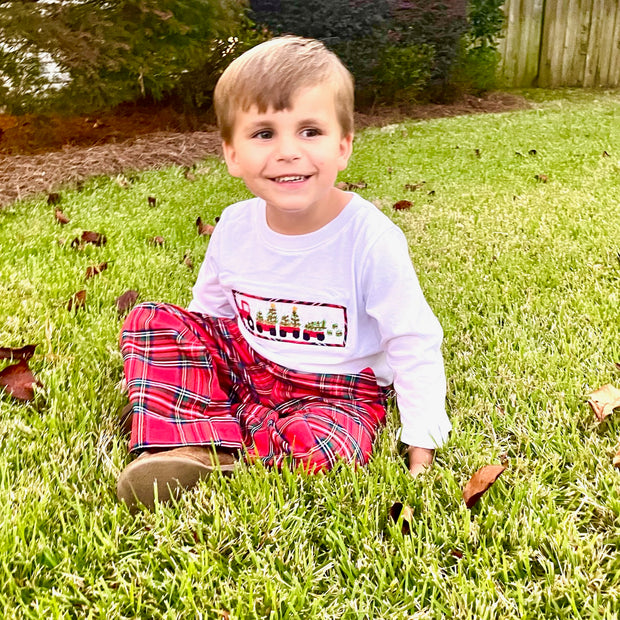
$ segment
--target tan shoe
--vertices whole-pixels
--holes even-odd
[[[213,471],[218,470],[228,475],[233,471],[237,459],[231,454],[224,452],[216,452],[211,448],[200,446],[186,446],[154,453],[144,452],[122,471],[117,483],[117,495],[120,500],[125,502],[133,513],[140,503],[150,509],[154,509],[155,501],[166,502],[172,497],[177,497],[183,489],[191,488],[201,479],[205,478]]]

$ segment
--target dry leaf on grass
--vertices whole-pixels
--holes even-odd
[[[620,407],[620,390],[611,384],[606,384],[588,395],[588,399],[587,401],[599,421],[603,421],[607,416],[611,415],[614,409]]]
[[[101,246],[106,244],[107,239],[103,234],[92,231],[84,231],[80,238],[76,237],[71,243],[71,247],[78,247],[78,249],[82,249],[84,245],[88,243],[92,244],[96,246]]]
[[[161,236],[155,236],[150,238],[149,237],[148,241],[151,245],[158,246],[163,246],[165,242],[165,239]]]
[[[67,309],[70,311],[75,309],[76,310],[80,308],[84,307],[86,299],[86,290],[80,290],[72,296],[67,305]]]
[[[207,236],[212,234],[214,230],[214,226],[206,223],[202,223],[201,217],[198,217],[196,221],[197,230],[199,235],[207,235]]]
[[[0,373],[0,386],[11,396],[20,400],[28,401],[34,399],[34,385],[40,385],[29,367],[27,359],[22,359],[17,363],[6,367]]]
[[[22,347],[18,348],[4,347],[0,347],[0,359],[6,359],[27,360],[31,358],[37,346],[36,344],[32,345],[26,345]]]
[[[157,203],[157,201],[156,197],[152,196],[148,196],[148,203],[150,207],[156,207]]]
[[[412,508],[399,502],[395,502],[391,507],[389,511],[390,516],[395,523],[397,523],[401,517],[402,519],[401,531],[405,535],[410,535],[411,531],[411,527],[413,520],[413,512]]]
[[[55,219],[62,225],[64,225],[70,222],[70,220],[59,208],[55,208]]]
[[[421,188],[425,185],[425,181],[420,181],[422,182],[411,184],[409,183],[404,185],[404,189],[410,191],[415,191]]]
[[[481,497],[493,484],[503,472],[506,468],[506,465],[487,465],[479,469],[471,478],[466,485],[463,491],[463,498],[466,504],[467,508],[472,508],[478,501]]]
[[[137,291],[133,290],[129,290],[116,298],[116,304],[119,316],[126,314],[135,304],[139,295]]]
[[[393,205],[394,210],[403,210],[410,209],[412,205],[411,201],[405,200],[400,200]]]
[[[89,266],[86,271],[85,276],[86,280],[91,278],[99,274],[103,271],[107,269],[108,265],[107,261],[95,266]]]
[[[367,187],[367,183],[364,181],[360,181],[356,183],[344,181],[336,183],[336,188],[344,191],[348,191],[356,189],[364,189]]]

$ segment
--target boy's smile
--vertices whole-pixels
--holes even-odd
[[[338,172],[346,168],[352,149],[353,135],[343,136],[337,113],[333,89],[328,82],[313,87],[301,89],[293,96],[290,108],[279,111],[270,109],[261,114],[255,105],[246,111],[236,111],[232,141],[223,143],[224,155],[230,174],[242,178],[250,191],[255,195],[264,199],[266,203],[268,225],[277,232],[285,234],[304,234],[319,229],[337,216],[351,197],[334,187]]]

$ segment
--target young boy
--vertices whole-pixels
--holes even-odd
[[[409,469],[415,476],[433,461],[434,448],[442,445],[451,427],[445,411],[445,379],[441,351],[442,330],[424,298],[412,266],[404,233],[374,206],[357,195],[335,188],[336,175],[347,167],[353,143],[353,79],[334,54],[317,41],[287,36],[262,43],[235,60],[220,78],[215,91],[215,108],[222,137],[224,157],[230,174],[241,178],[255,197],[226,208],[210,240],[188,310],[167,304],[147,303],[137,306],[124,323],[121,344],[133,417],[130,449],[142,453],[120,474],[117,496],[133,507],[137,501],[150,507],[182,488],[188,488],[215,469],[230,472],[239,457],[279,467],[286,462],[313,470],[329,469],[339,461],[367,464],[376,434],[385,421],[386,386],[394,384],[402,426],[400,439],[409,446]]]

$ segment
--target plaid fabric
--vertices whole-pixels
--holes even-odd
[[[377,430],[385,422],[386,390],[378,386],[371,368],[354,375],[320,374],[298,372],[270,362],[253,351],[242,336],[234,320],[200,315],[169,304],[143,303],[134,308],[123,325],[121,344],[130,399],[134,411],[130,444],[130,450],[204,444],[244,450],[248,459],[261,459],[266,465],[281,466],[285,459],[313,470],[329,469],[339,460],[364,464],[368,462]]]

